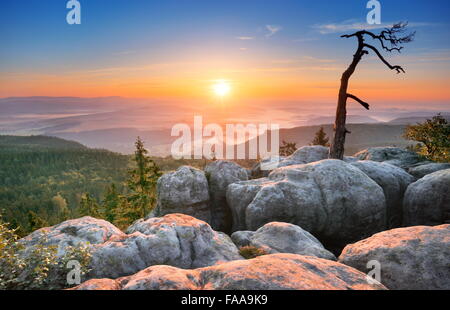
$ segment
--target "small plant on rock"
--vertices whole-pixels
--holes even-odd
[[[264,249],[253,246],[245,246],[239,248],[239,254],[245,258],[248,259],[252,259],[260,256],[267,255],[269,254],[264,250]]]

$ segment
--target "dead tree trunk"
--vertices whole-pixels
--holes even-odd
[[[342,75],[337,107],[334,129],[335,133],[330,149],[330,153],[329,157],[332,159],[338,159],[342,160],[344,157],[344,149],[346,137],[349,132],[346,127],[347,109],[347,99],[350,98],[361,104],[365,109],[369,110],[369,104],[348,92],[349,80],[355,71],[363,56],[369,53],[367,49],[373,50],[383,63],[384,63],[392,70],[396,70],[398,73],[405,72],[402,67],[390,65],[383,57],[379,51],[374,47],[365,43],[364,36],[367,35],[380,41],[382,48],[390,52],[394,50],[400,51],[403,47],[397,47],[398,44],[411,42],[415,33],[412,33],[405,37],[397,38],[397,34],[404,31],[407,25],[406,23],[400,23],[393,26],[392,28],[384,30],[379,36],[367,31],[360,31],[350,35],[344,35],[343,38],[357,37],[358,41],[358,47],[352,62],[346,71]],[[385,47],[385,42],[391,42],[391,48]]]

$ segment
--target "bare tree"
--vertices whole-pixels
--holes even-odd
[[[342,75],[337,108],[335,126],[335,135],[330,150],[330,158],[335,159],[343,159],[344,155],[344,149],[346,134],[350,133],[346,127],[346,122],[347,112],[346,107],[348,98],[355,100],[369,111],[369,104],[348,92],[348,88],[349,80],[353,74],[364,55],[368,55],[369,51],[373,51],[378,57],[389,69],[394,70],[398,73],[405,73],[405,70],[400,66],[396,65],[394,66],[389,63],[375,46],[366,43],[365,39],[368,37],[380,43],[382,48],[388,52],[396,51],[400,53],[403,48],[402,44],[411,42],[415,36],[415,32],[405,34],[408,23],[399,22],[401,23],[395,24],[390,28],[387,28],[377,35],[371,32],[364,30],[348,35],[340,36],[344,38],[350,38],[355,37],[358,41],[358,47],[356,52],[353,57],[353,61],[348,68]]]

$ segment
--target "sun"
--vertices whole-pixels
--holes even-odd
[[[231,87],[229,83],[225,81],[221,80],[219,81],[217,81],[213,86],[213,90],[216,95],[220,97],[223,97],[229,94],[231,90]]]

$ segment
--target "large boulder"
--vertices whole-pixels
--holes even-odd
[[[305,164],[323,160],[329,158],[329,148],[322,146],[305,146],[300,148],[295,152],[291,155],[287,157],[279,156],[272,156],[269,158],[263,160],[255,165],[252,169],[252,176],[254,179],[266,177],[274,170],[278,168],[302,164]]]
[[[108,240],[113,237],[126,235],[123,232],[110,223],[106,221],[89,217],[82,217],[84,218],[75,219],[66,221],[52,227],[48,227],[40,229],[21,239],[20,242],[24,247],[26,251],[32,250],[34,248],[39,245],[52,246],[57,246],[57,255],[61,257],[64,255],[68,246],[73,246],[96,245],[105,243]]]
[[[417,166],[409,169],[409,173],[418,179],[422,178],[427,175],[439,171],[443,170],[450,169],[450,164],[446,163],[428,163],[426,164]]]
[[[125,234],[111,224],[105,221],[86,217],[80,219],[67,221],[53,227],[43,228],[20,240],[24,247],[24,255],[39,245],[49,245],[56,246],[58,250],[58,257],[63,257],[68,246],[88,245],[91,254],[90,271],[86,278],[104,277],[115,278],[133,274],[152,265],[170,265],[182,268],[196,268],[208,266],[227,261],[243,259],[239,254],[239,250],[227,235],[214,231],[207,223],[183,214],[173,214],[158,218],[152,218],[145,220],[139,220],[129,227]]]
[[[408,186],[415,181],[415,178],[400,168],[389,164],[371,161],[359,161],[350,163],[362,171],[379,185],[381,186],[384,192],[386,200],[386,218],[387,220],[386,227],[390,229],[400,227],[402,223],[402,211],[404,194]]]
[[[215,161],[209,164],[205,168],[205,172],[208,180],[210,196],[211,216],[211,226],[216,230],[230,233],[232,224],[232,218],[231,211],[226,200],[226,192],[228,185],[241,181],[245,181],[248,180],[248,175],[246,169],[233,162],[219,160],[221,161]]]
[[[436,172],[428,175],[409,186],[405,194],[403,211],[404,211],[403,225],[408,226],[425,225],[432,226],[446,223],[450,223],[450,169],[449,169]]]
[[[189,215],[201,220],[211,223],[210,197],[209,193],[208,182],[204,172],[192,167],[184,166],[173,172],[164,174],[158,181],[157,188],[158,198],[156,207],[153,216],[163,216],[168,214],[179,213]]]
[[[412,167],[418,164],[424,164],[423,159],[419,155],[415,153],[401,148],[393,147],[373,147],[355,154],[355,156],[361,160],[368,160],[387,163],[405,169]]]
[[[183,214],[172,214],[159,218],[152,218],[145,220],[139,220],[127,229],[127,235],[117,236],[105,243],[95,246],[92,258],[92,268],[91,277],[114,278],[133,274],[152,265],[169,265],[181,268],[199,268],[233,260],[243,259],[239,254],[237,248],[228,236],[214,231],[207,223]]]
[[[235,261],[210,267],[193,270],[184,270],[167,266],[153,266],[134,275],[116,280],[106,279],[98,279],[88,281],[73,289],[78,290],[384,290],[384,286],[378,283],[368,284],[366,275],[354,269],[335,262],[314,257],[289,254],[275,254],[260,257],[250,260]]]
[[[322,146],[305,146],[300,148],[293,154],[279,163],[278,167],[283,167],[295,165],[304,164],[320,161],[329,158],[329,148]]]
[[[370,261],[379,261],[381,270],[381,282],[390,289],[407,290],[434,290],[439,289],[450,290],[450,224],[434,227],[428,227],[422,226],[396,229],[380,233],[360,242],[347,246],[339,258],[339,262],[355,268],[363,272],[368,272],[367,265]]]
[[[233,212],[233,231],[246,230],[256,230],[266,224],[274,221],[291,223],[299,226],[311,233],[327,246],[334,245],[340,247],[352,242],[363,239],[377,232],[384,230],[386,225],[386,203],[384,194],[382,189],[378,184],[357,168],[340,160],[324,160],[314,163],[280,168],[272,172],[267,178],[231,184],[228,188],[227,195],[227,200]]]
[[[320,242],[312,235],[298,226],[292,224],[276,222],[272,222],[263,226],[255,232],[247,231],[237,232],[233,233],[231,237],[234,243],[240,247],[251,246],[262,249],[267,253],[271,254],[282,253],[288,253],[313,256],[331,260],[336,260],[336,257],[330,252],[326,250]]]
[[[251,170],[250,175],[252,179],[256,179],[266,177],[270,174],[270,172],[277,168],[278,168],[279,163],[286,159],[286,157],[284,156],[270,156],[270,157],[262,159],[262,160],[253,165],[252,169]]]

